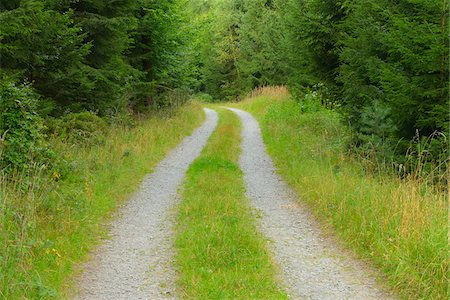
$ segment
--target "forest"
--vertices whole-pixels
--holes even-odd
[[[116,193],[123,198],[137,185],[137,181],[120,191],[107,190],[107,183],[130,179],[134,171],[143,176],[150,167],[138,167],[142,163],[152,167],[172,147],[201,122],[200,105],[234,104],[253,96],[266,87],[285,88],[294,104],[279,115],[281,121],[290,119],[292,115],[329,111],[337,115],[346,137],[340,140],[331,137],[327,140],[343,146],[343,155],[355,158],[371,176],[388,175],[400,180],[414,179],[443,193],[448,190],[450,115],[449,21],[450,3],[446,0],[104,0],[0,0],[0,217],[1,225],[0,270],[0,285],[11,287],[0,292],[0,296],[57,298],[57,288],[48,287],[40,272],[28,271],[49,264],[43,253],[54,253],[54,265],[62,270],[49,280],[60,285],[71,266],[84,254],[73,254],[61,265],[56,262],[59,255],[51,240],[58,240],[58,225],[70,215],[76,221],[65,229],[83,240],[66,246],[85,250],[94,240],[87,236],[117,204],[101,200],[87,225],[80,225],[91,203],[87,200],[101,192],[89,189],[94,185],[110,196]],[[128,170],[120,162],[136,155],[140,155]],[[18,292],[21,288],[19,282],[27,282],[27,292]],[[314,125],[320,116],[307,121]],[[149,137],[145,131],[155,133]]]
[[[382,1],[248,0],[212,1],[154,1],[50,0],[14,0],[1,2],[1,11],[1,129],[4,134],[2,169],[18,167],[27,163],[26,157],[39,143],[42,119],[61,118],[87,111],[102,117],[133,114],[182,102],[194,94],[211,101],[240,99],[254,88],[271,85],[286,85],[298,102],[305,102],[303,95],[308,91],[316,94],[321,105],[338,110],[355,133],[354,143],[368,153],[375,149],[377,159],[401,162],[405,153],[410,150],[412,140],[421,148],[425,142],[431,159],[441,159],[447,154],[448,112],[448,4],[446,0]],[[30,124],[18,124],[9,111],[13,110],[19,119],[19,107],[22,114],[29,114]]]

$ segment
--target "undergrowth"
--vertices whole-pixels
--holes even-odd
[[[332,111],[323,109],[307,110],[302,109],[302,103],[292,101],[284,94],[277,96],[267,96],[263,93],[258,97],[245,100],[236,106],[250,112],[260,121],[264,140],[280,174],[297,192],[301,200],[307,203],[318,219],[322,220],[326,227],[335,232],[345,243],[362,257],[371,261],[387,275],[391,287],[403,297],[409,299],[448,299],[449,266],[448,249],[448,198],[441,180],[429,180],[424,173],[416,177],[417,172],[401,178],[389,172],[371,172],[360,158],[352,156],[348,149],[350,133],[342,123],[338,114]],[[448,178],[440,166],[436,171],[441,173],[426,175]]]
[[[265,246],[266,241],[256,230],[253,213],[246,198],[242,173],[237,164],[240,148],[240,128],[238,119],[231,111],[222,111],[217,129],[199,158],[189,168],[182,195],[183,199],[179,207],[178,230],[176,241],[177,255],[176,259],[180,274],[181,298],[186,299],[287,299],[286,295],[278,287],[274,278],[274,270]]]
[[[102,126],[100,135],[93,131],[89,137],[79,136],[77,132],[86,132],[85,128],[75,132],[77,136],[69,135],[65,130],[63,136],[50,134],[49,144],[63,162],[64,167],[49,174],[45,168],[33,168],[23,173],[3,174],[0,178],[0,299],[61,299],[69,296],[72,282],[71,278],[76,275],[76,264],[84,260],[88,251],[93,248],[106,233],[105,225],[115,208],[127,198],[138,186],[141,180],[165,155],[172,148],[202,122],[203,115],[199,104],[192,103],[171,112],[164,111],[151,116],[146,116],[136,121],[133,127],[125,126],[120,122],[112,122],[106,128]],[[67,121],[72,123],[77,121],[73,119]],[[71,125],[70,130],[78,130]]]

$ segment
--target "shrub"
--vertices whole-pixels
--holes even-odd
[[[214,98],[210,95],[207,93],[200,92],[195,95],[195,99],[201,102],[206,103],[212,103],[214,102]]]
[[[70,143],[91,145],[103,141],[107,126],[105,121],[94,113],[93,112],[85,111],[86,112],[72,113],[67,115],[59,119],[48,119],[46,123],[48,132],[53,135],[57,136]]]
[[[303,99],[300,100],[301,111],[304,113],[309,112],[315,112],[319,111],[323,109],[322,103],[323,101],[321,95],[316,92],[317,91],[311,91],[313,92],[306,93]]]
[[[11,82],[0,82],[0,169],[6,171],[17,169],[29,168],[32,162],[44,164],[49,162],[52,154],[45,140],[45,136],[42,131],[43,127],[43,123],[42,119],[36,112],[38,101],[38,97],[28,84],[17,85]]]

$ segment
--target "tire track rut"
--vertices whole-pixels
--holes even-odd
[[[240,159],[240,164],[243,171],[247,191],[247,195],[254,205],[262,214],[259,224],[261,231],[271,241],[269,247],[273,253],[276,262],[280,267],[281,279],[292,299],[389,299],[390,295],[378,287],[373,276],[369,275],[362,263],[357,260],[349,258],[341,249],[323,235],[318,226],[309,215],[308,211],[296,202],[296,197],[276,173],[272,162],[266,151],[258,122],[248,113],[239,109],[228,108],[239,116],[243,124],[242,139],[242,151]]]
[[[139,191],[123,207],[119,209],[117,217],[111,225],[110,238],[94,251],[92,259],[84,265],[84,272],[77,283],[75,299],[134,299],[158,299],[175,298],[175,271],[172,265],[173,261],[173,220],[169,210],[176,204],[177,190],[190,164],[198,156],[217,125],[218,117],[216,112],[209,109],[204,109],[207,117],[203,125],[194,131],[192,135],[187,137],[161,161],[154,171],[145,178]]]

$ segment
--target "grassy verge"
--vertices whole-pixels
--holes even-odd
[[[285,94],[277,97],[262,95],[242,102],[236,106],[251,112],[260,121],[265,142],[280,174],[295,190],[303,201],[307,203],[318,218],[331,229],[351,248],[361,256],[370,260],[386,274],[392,287],[404,298],[425,299],[448,299],[449,266],[448,253],[448,198],[444,193],[440,193],[419,179],[401,180],[393,176],[367,173],[359,161],[348,156],[345,149],[348,135],[336,112],[320,110],[315,112],[305,113],[301,111],[299,104],[291,102]]]
[[[138,186],[143,177],[164,157],[166,153],[203,121],[204,117],[199,104],[190,104],[181,108],[171,116],[156,115],[141,121],[133,128],[115,126],[108,129],[104,142],[88,147],[80,145],[69,145],[60,141],[54,141],[53,145],[60,156],[64,158],[70,171],[65,177],[59,178],[60,174],[54,174],[53,180],[48,180],[38,172],[31,177],[27,186],[20,184],[24,179],[19,176],[13,180],[0,179],[0,299],[58,299],[67,297],[71,284],[70,278],[74,275],[74,265],[86,258],[87,251],[93,248],[105,234],[105,224],[117,206],[123,202]]]
[[[274,279],[274,270],[265,247],[265,240],[256,230],[252,211],[245,197],[245,191],[242,174],[237,164],[240,148],[240,132],[239,121],[233,113],[228,111],[221,111],[219,125],[201,155],[189,168],[183,194],[183,200],[179,208],[179,221],[176,241],[177,253],[177,264],[179,268],[182,298],[197,299],[285,299],[286,295],[278,288]]]

